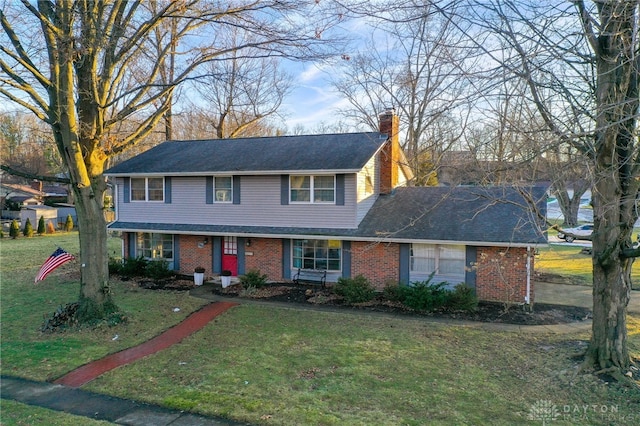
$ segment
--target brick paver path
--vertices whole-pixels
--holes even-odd
[[[179,342],[196,331],[200,330],[214,318],[238,304],[230,302],[214,302],[193,313],[180,323],[148,341],[141,344],[107,356],[103,358],[84,365],[55,380],[54,383],[72,387],[80,387],[106,372],[167,348]]]

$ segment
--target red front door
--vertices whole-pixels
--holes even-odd
[[[231,271],[233,277],[238,275],[237,264],[237,238],[232,236],[225,236],[223,242],[222,265],[222,269]]]

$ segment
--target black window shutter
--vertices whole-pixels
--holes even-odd
[[[206,204],[213,204],[213,177],[211,176],[206,176]]]
[[[289,175],[281,175],[281,205],[288,205],[289,203]]]
[[[240,204],[241,186],[241,177],[239,176],[233,176],[232,179],[233,190],[232,191],[233,200],[233,204]]]
[[[171,197],[171,186],[172,182],[171,177],[165,177],[164,182],[164,201],[166,204],[170,204],[172,202]]]
[[[336,192],[335,197],[336,201],[336,205],[345,205],[345,174],[337,174],[336,177]]]
[[[130,201],[130,180],[129,176],[124,178],[124,182],[123,193],[124,191],[123,198],[123,202],[125,203],[129,203]]]

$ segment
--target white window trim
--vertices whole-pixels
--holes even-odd
[[[233,203],[233,176],[229,175],[222,175],[220,176],[213,176],[213,203],[217,203],[219,204],[223,203],[225,204],[229,204]],[[217,178],[230,178],[231,185],[230,188],[222,188],[225,190],[230,189],[230,196],[228,201],[218,201],[216,195],[216,182]]]
[[[152,202],[163,203],[165,199],[165,181],[164,177],[131,177],[129,184],[130,188],[129,189],[129,194],[130,202],[134,203],[139,202]],[[149,179],[162,179],[162,200],[149,200]],[[145,200],[137,200],[133,199],[133,186],[132,181],[135,179],[145,179]]]
[[[289,203],[292,204],[336,204],[336,194],[337,190],[336,185],[336,175],[289,175]],[[333,177],[333,201],[315,201],[315,177]],[[310,201],[293,201],[291,195],[293,190],[298,189],[292,187],[292,177],[310,177]],[[323,191],[329,188],[322,188]]]

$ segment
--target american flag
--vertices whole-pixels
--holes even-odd
[[[45,262],[40,269],[38,273],[35,278],[34,284],[45,279],[47,275],[58,267],[67,262],[74,259],[74,256],[70,254],[61,248],[59,247]]]

